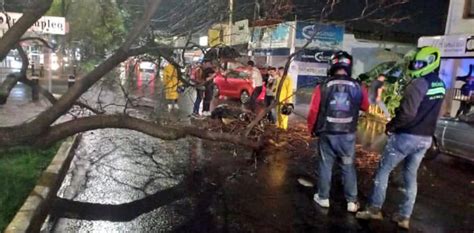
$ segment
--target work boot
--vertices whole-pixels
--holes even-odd
[[[357,212],[355,217],[359,219],[368,220],[372,219],[377,220],[383,220],[383,216],[381,210],[378,208],[372,207],[368,207],[367,210]]]
[[[396,214],[392,217],[392,221],[397,223],[398,227],[408,230],[409,229],[409,225],[410,221],[409,218],[401,216],[400,214]]]
[[[316,203],[320,206],[324,208],[329,208],[330,206],[329,199],[321,199],[318,194],[319,193],[316,193],[313,198]]]

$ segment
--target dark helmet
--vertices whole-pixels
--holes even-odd
[[[332,76],[334,75],[336,71],[340,69],[344,69],[350,77],[352,73],[352,68],[353,58],[350,54],[344,51],[338,51],[331,56],[330,63],[329,75]]]
[[[286,103],[285,105],[284,103],[280,110],[281,114],[286,115],[291,115],[294,109],[294,105],[290,103]]]

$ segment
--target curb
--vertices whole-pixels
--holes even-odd
[[[74,157],[74,150],[77,146],[81,135],[76,135],[67,139],[62,144],[50,164],[40,177],[36,185],[14,217],[7,227],[4,232],[7,233],[40,232],[39,231],[46,217],[51,204],[50,199],[55,196],[68,170],[73,157]]]

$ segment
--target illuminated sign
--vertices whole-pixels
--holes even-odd
[[[64,17],[43,16],[36,22],[33,25],[28,31],[33,32],[44,34],[65,35],[66,33],[66,21]],[[19,20],[23,14],[19,13],[7,12],[7,14],[0,13],[0,29],[9,29],[9,26],[7,22],[9,22],[11,27]],[[7,17],[8,14],[8,19]]]

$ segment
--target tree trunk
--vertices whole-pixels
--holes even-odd
[[[152,122],[124,115],[95,115],[97,116],[86,117],[73,120],[59,124],[53,126],[39,137],[34,140],[33,145],[38,146],[48,146],[62,139],[75,134],[81,132],[99,129],[110,128],[128,129],[138,131],[154,137],[160,138],[166,140],[175,140],[191,136],[216,141],[231,143],[254,149],[258,149],[262,146],[262,142],[260,140],[256,141],[252,139],[242,136],[233,134],[219,133],[214,132],[191,125],[185,126],[165,126]]]

